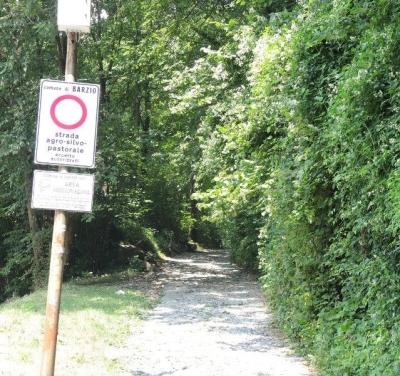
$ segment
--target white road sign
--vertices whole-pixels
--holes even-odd
[[[49,171],[35,170],[34,174],[32,196],[31,206],[38,209],[61,210],[79,212],[91,212],[92,210],[94,187],[94,175],[56,172]]]
[[[58,0],[58,4],[57,21],[59,31],[66,31],[86,33],[90,33],[91,6],[91,2],[87,0]]]
[[[39,106],[37,125],[35,163],[42,164],[94,168],[95,162],[96,140],[98,117],[100,86],[95,84],[46,80],[41,80]]]

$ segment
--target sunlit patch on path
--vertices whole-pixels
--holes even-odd
[[[132,376],[181,375],[233,376],[237,375],[276,376],[309,376],[314,375],[301,359],[293,355],[284,344],[281,338],[271,326],[271,316],[265,304],[265,298],[261,293],[255,278],[240,270],[230,262],[227,251],[207,251],[188,253],[168,261],[158,279],[165,285],[164,296],[156,309],[152,311],[146,322],[131,337],[123,350],[130,364],[129,369],[123,374]]]

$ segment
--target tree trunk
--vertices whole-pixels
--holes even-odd
[[[40,278],[38,278],[42,268],[42,243],[38,223],[36,211],[31,207],[32,176],[30,172],[26,171],[24,175],[25,181],[25,191],[27,199],[27,210],[31,242],[33,250],[33,258],[34,262],[33,264],[34,288],[36,289],[40,287]]]
[[[198,238],[197,227],[198,212],[197,201],[191,197],[190,198],[190,202],[191,214],[192,224],[189,233],[189,237],[191,241],[196,242],[197,242]],[[190,196],[192,196],[195,191],[195,182],[193,174],[192,173],[190,180]]]
[[[74,232],[75,218],[73,214],[72,213],[68,213],[68,223],[67,230],[65,236],[65,246],[64,255],[63,262],[64,260],[64,265],[67,265],[69,262],[71,251],[72,243]]]
[[[67,38],[66,34],[62,33],[64,34],[60,34],[55,37],[55,40],[57,52],[57,57],[59,72],[60,77],[64,76],[65,72],[66,63],[67,43]]]

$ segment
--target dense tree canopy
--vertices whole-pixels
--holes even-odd
[[[97,153],[95,209],[91,214],[70,213],[67,277],[88,270],[97,272],[113,264],[118,243],[145,244],[150,248],[171,249],[191,240],[207,246],[229,246],[234,260],[244,267],[258,271],[280,323],[304,352],[313,354],[324,375],[398,375],[400,367],[399,338],[399,198],[399,86],[399,2],[392,0],[323,0],[151,1],[93,0],[92,33],[79,36],[78,79],[100,84],[102,91]],[[64,79],[65,35],[56,31],[54,2],[42,1],[4,1],[0,1],[0,158],[0,300],[41,286],[45,279],[53,213],[30,208],[30,198],[39,82],[41,78]]]

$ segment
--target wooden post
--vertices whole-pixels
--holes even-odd
[[[53,376],[54,374],[58,328],[62,283],[63,277],[64,255],[67,225],[67,212],[60,210],[55,211],[53,232],[48,286],[46,310],[46,315],[44,329],[44,335],[40,373],[40,376]],[[67,52],[65,76],[65,81],[70,82],[76,82],[77,45],[77,33],[73,32],[68,32]],[[68,173],[68,168],[59,166],[59,172]]]

